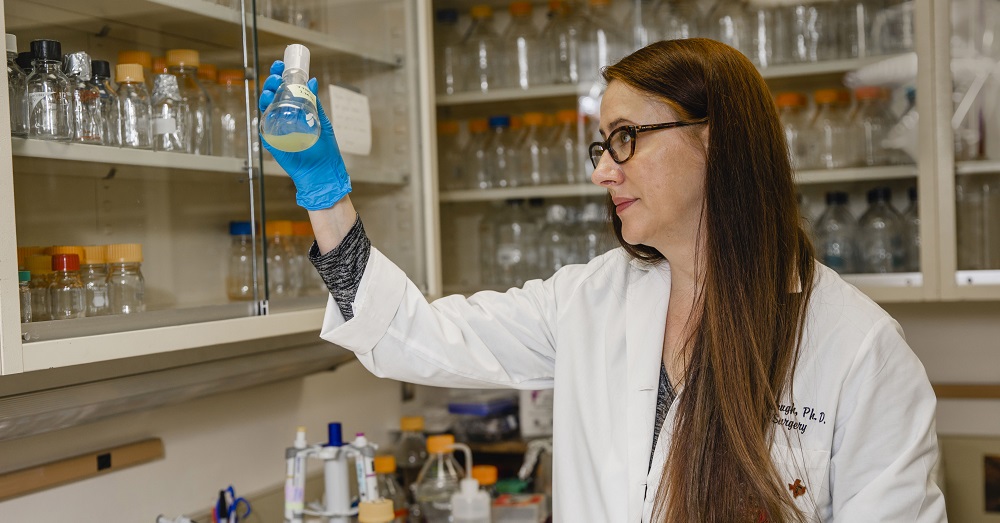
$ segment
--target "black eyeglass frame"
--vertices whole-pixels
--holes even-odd
[[[677,121],[664,123],[641,125],[629,125],[621,126],[611,131],[605,141],[591,143],[588,149],[588,153],[595,169],[598,166],[600,159],[605,151],[609,153],[615,163],[622,164],[626,162],[634,156],[637,138],[638,134],[644,132],[682,127],[702,124],[707,123],[709,118],[706,117],[695,120],[683,121]],[[630,137],[630,141],[631,147],[628,156],[620,160],[614,150],[610,146],[611,139],[621,131],[627,132]],[[601,147],[601,154],[595,156],[595,147]]]

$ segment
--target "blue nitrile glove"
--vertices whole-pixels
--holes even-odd
[[[352,188],[346,168],[330,122],[317,95],[317,106],[322,131],[317,142],[310,148],[295,154],[278,150],[269,145],[261,135],[262,144],[291,178],[297,189],[296,198],[297,204],[308,210],[319,210],[331,207],[351,192]],[[282,82],[281,76],[284,70],[284,63],[280,60],[274,62],[270,70],[270,75],[265,81],[259,101],[261,118],[269,105],[274,100],[275,94]],[[318,81],[313,78],[308,81],[308,87],[314,94],[318,94]]]

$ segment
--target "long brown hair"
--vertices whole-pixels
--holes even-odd
[[[712,40],[698,38],[657,42],[639,50],[602,71],[606,82],[619,81],[668,103],[681,119],[708,118],[709,137],[706,158],[703,252],[696,254],[703,267],[691,333],[682,353],[687,363],[673,431],[671,446],[656,497],[656,520],[675,522],[783,522],[803,519],[770,457],[774,434],[772,419],[794,373],[814,274],[813,248],[801,226],[787,147],[773,100],[764,81],[749,60],[733,48]],[[660,261],[664,256],[651,246],[626,244],[621,234],[622,221],[611,211],[615,234],[629,255],[648,262]]]

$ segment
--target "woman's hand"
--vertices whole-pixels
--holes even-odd
[[[351,183],[330,121],[326,115],[318,96],[316,101],[321,129],[321,133],[317,142],[309,148],[301,152],[291,153],[278,150],[273,147],[261,136],[262,144],[291,178],[297,189],[296,200],[301,207],[313,211],[330,208],[352,191]],[[284,70],[284,63],[280,60],[273,63],[259,99],[260,119],[274,98],[277,90],[282,82],[281,76]],[[314,94],[318,94],[318,81],[313,78],[308,81],[308,87]]]

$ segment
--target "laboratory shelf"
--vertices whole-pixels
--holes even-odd
[[[954,289],[955,297],[961,300],[976,300],[995,301],[1000,300],[1000,270],[961,270],[955,272],[955,278],[956,288]]]
[[[807,63],[777,65],[760,69],[761,76],[767,80],[776,79],[815,76],[844,73],[856,70],[862,67],[870,65],[908,53],[884,55],[853,59],[831,60]]]
[[[853,285],[872,299],[880,303],[920,301],[924,299],[923,274],[919,272],[907,272],[903,273],[871,274],[847,274],[841,276],[845,281]]]
[[[956,163],[956,175],[962,175],[989,174],[1000,174],[1000,161],[962,161]]]
[[[443,106],[466,105],[470,104],[525,100],[544,98],[569,97],[587,93],[587,89],[580,85],[572,84],[561,84],[533,87],[528,89],[512,88],[497,89],[486,92],[465,92],[448,95],[444,94],[437,95],[437,106]],[[604,90],[598,87],[597,95]]]
[[[448,191],[440,194],[439,201],[452,203],[465,202],[494,201],[512,199],[547,198],[598,196],[607,195],[607,189],[589,183],[585,184],[536,186],[497,189]]]
[[[891,166],[865,167],[854,168],[807,170],[800,171],[795,174],[795,180],[798,185],[851,182],[876,181],[895,179],[915,178],[918,174],[918,168],[914,165],[895,165]]]
[[[150,355],[230,343],[246,342],[258,339],[313,332],[318,334],[324,315],[324,307],[313,308],[259,316],[245,317],[144,329],[24,343],[23,368],[24,372],[92,363],[124,358]],[[87,318],[80,320],[64,320],[68,322],[98,320],[104,318]]]
[[[373,170],[361,168],[352,168],[353,161],[351,155],[344,154],[344,162],[351,179],[352,183],[392,185],[404,185],[408,183],[409,179],[409,175],[403,171],[377,170]],[[287,175],[277,162],[273,160],[265,160],[263,163],[263,172],[264,176],[273,176],[286,177]]]
[[[1000,270],[969,270],[963,271],[961,270],[956,272],[956,284],[960,286],[968,286],[985,285],[1000,286]]]

